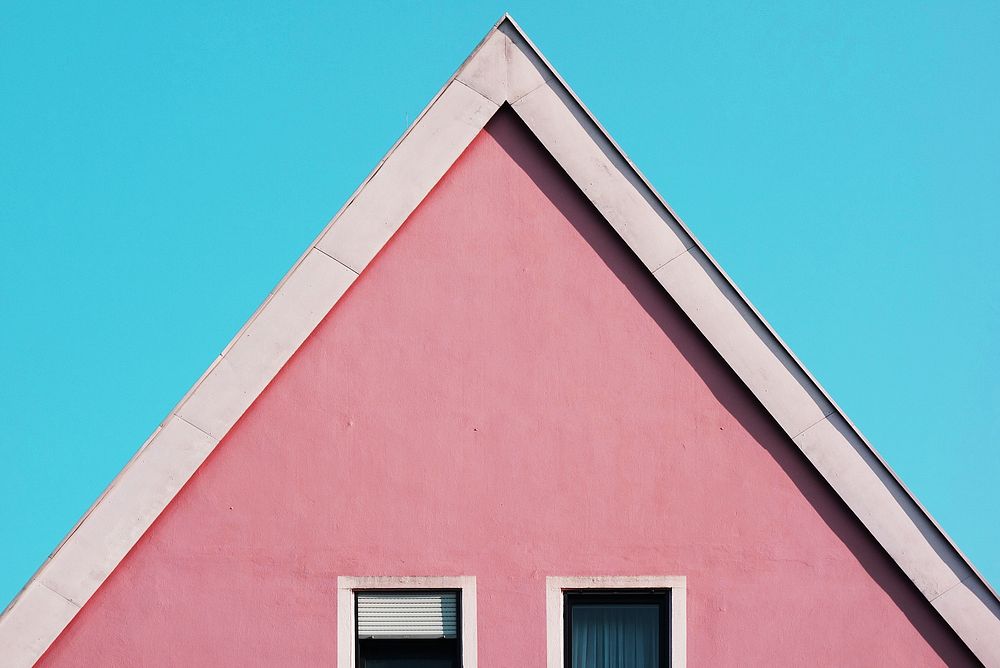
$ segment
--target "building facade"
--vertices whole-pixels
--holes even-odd
[[[862,666],[1000,665],[1000,607],[994,594],[624,156],[509,17],[503,18],[7,611],[0,625],[4,665],[237,665],[585,667],[858,665]]]

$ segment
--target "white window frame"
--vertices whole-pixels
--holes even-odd
[[[339,576],[338,582],[337,625],[337,668],[356,668],[356,640],[355,595],[358,590],[422,590],[460,590],[460,637],[463,668],[477,668],[477,628],[476,577],[469,576]]]
[[[669,668],[686,668],[686,576],[578,576],[574,577],[548,576],[546,582],[547,664],[547,668],[564,668],[564,601],[566,591],[596,591],[614,589],[666,589],[669,593],[669,645],[670,649]]]

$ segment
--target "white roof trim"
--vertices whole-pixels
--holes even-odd
[[[171,413],[0,617],[0,654],[8,666],[31,666],[52,643],[271,380],[503,103],[508,103],[617,232],[910,579],[983,663],[1000,667],[1000,599],[640,173],[509,16],[505,15],[379,164],[212,365]]]

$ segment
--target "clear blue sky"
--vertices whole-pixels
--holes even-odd
[[[993,583],[1000,583],[1000,457],[998,452],[1000,249],[1000,2],[794,2],[762,3],[652,3],[638,6],[483,2],[435,6],[424,3],[89,3],[5,2],[0,13],[0,351],[0,607],[11,599],[503,11],[509,9],[617,140],[965,552]]]

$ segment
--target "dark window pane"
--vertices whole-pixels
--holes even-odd
[[[386,659],[367,659],[364,663],[365,668],[454,668],[456,665],[455,661],[450,659],[412,659],[400,658],[394,659],[388,658]]]
[[[458,643],[453,639],[424,640],[386,639],[363,639],[358,644],[358,667],[363,668],[458,668],[460,664]]]
[[[656,603],[618,603],[610,601],[606,603],[572,603],[569,650],[571,655],[570,668],[659,668],[661,655],[662,606]]]

